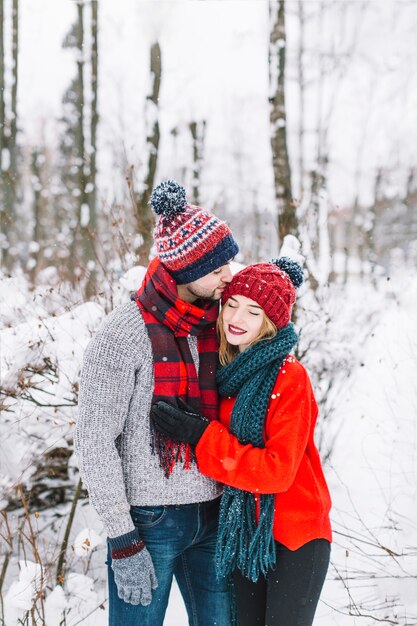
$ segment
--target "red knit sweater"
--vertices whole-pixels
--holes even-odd
[[[291,550],[297,549],[312,539],[323,538],[331,541],[332,537],[329,515],[331,502],[318,451],[313,438],[318,409],[309,377],[305,369],[295,358],[289,356],[282,366],[273,389],[267,411],[264,433],[266,446],[261,449],[250,444],[242,446],[228,430],[235,398],[223,398],[220,407],[220,421],[211,422],[200,439],[196,451],[199,468],[202,473],[228,485],[257,494],[275,493],[274,538]]]

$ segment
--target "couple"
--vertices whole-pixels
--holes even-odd
[[[277,261],[249,266],[232,277],[229,264],[239,250],[227,225],[207,211],[187,203],[184,189],[173,181],[166,181],[154,188],[150,204],[159,217],[153,233],[157,252],[137,293],[109,316],[86,349],[80,387],[80,412],[74,439],[82,477],[108,535],[109,626],[162,626],[174,574],[184,600],[191,626],[230,626],[237,615],[240,626],[311,626],[329,562],[331,531],[329,519],[330,499],[313,435],[318,410],[307,371],[290,353],[298,339],[290,320],[296,289],[304,279],[300,265],[285,257]]]

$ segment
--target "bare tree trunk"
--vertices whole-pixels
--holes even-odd
[[[299,97],[300,114],[299,115],[299,130],[298,134],[299,154],[299,201],[301,204],[304,192],[304,145],[305,123],[305,88],[304,65],[304,33],[305,27],[304,4],[303,0],[298,0],[298,11],[300,34],[299,38],[298,59],[298,75]]]
[[[5,89],[5,63],[4,52],[5,54],[4,45],[4,8],[3,4],[4,0],[0,0],[0,174],[3,183],[3,170],[1,161],[2,159],[3,149],[5,146],[5,103],[4,99]]]
[[[4,9],[3,0],[1,0],[1,44],[0,53],[1,59],[0,82],[1,94],[0,117],[1,133],[0,143],[1,150],[0,155],[2,163],[1,172],[1,178],[3,194],[1,199],[3,230],[6,236],[10,241],[10,232],[16,224],[15,216],[18,182],[17,159],[17,99],[18,75],[19,20],[18,0],[13,0],[12,7],[11,52],[12,72],[11,70],[10,105],[8,112],[5,106],[6,78],[4,38]],[[3,259],[6,264],[9,256],[7,246],[3,250]]]
[[[281,242],[286,234],[298,234],[298,224],[296,214],[296,207],[292,195],[291,174],[287,141],[285,89],[286,41],[285,20],[285,0],[270,0],[270,15],[271,27],[269,53],[269,62],[271,95],[270,99],[271,105],[270,119],[272,130],[271,141],[275,187],[275,194],[278,212],[278,235]]]
[[[194,204],[199,205],[200,197],[199,193],[200,188],[202,165],[204,154],[205,133],[206,129],[206,123],[205,120],[199,123],[194,121],[189,123],[189,128],[192,136],[193,156],[192,187],[192,196]]]
[[[383,175],[382,168],[379,168],[376,175],[374,189],[374,204],[370,207],[367,222],[365,226],[366,241],[371,271],[371,276],[374,287],[376,288],[378,283],[377,282],[375,273],[377,258],[375,236],[376,214],[376,208],[381,199],[382,177]]]
[[[354,201],[351,214],[350,219],[346,224],[345,237],[345,259],[343,271],[343,282],[344,286],[347,283],[349,274],[349,259],[352,253],[353,246],[353,242],[355,230],[355,221],[358,213],[359,205],[359,200],[358,195],[356,195]]]
[[[311,185],[309,209],[308,217],[309,221],[307,228],[310,232],[310,248],[316,263],[319,263],[323,252],[322,248],[323,240],[323,204],[322,199],[323,195],[327,195],[326,190],[327,183],[326,176],[328,161],[327,156],[322,156],[320,147],[319,146],[317,157],[317,167],[311,173]]]
[[[96,291],[96,271],[92,264],[95,265],[97,252],[95,245],[97,237],[97,217],[96,168],[97,133],[98,119],[98,0],[92,0],[91,7],[91,97],[90,124],[90,147],[89,154],[85,156],[84,162],[89,161],[89,167],[87,175],[85,177],[87,184],[85,188],[86,199],[88,206],[88,224],[84,226],[83,230],[84,246],[84,260],[87,267],[88,277],[85,292],[87,299],[93,296]],[[89,260],[91,265],[88,267]]]
[[[10,131],[10,171],[11,187],[13,195],[13,200],[15,205],[17,194],[17,181],[18,177],[17,166],[17,101],[18,75],[18,59],[19,37],[19,11],[18,0],[13,0],[12,17],[12,77],[11,100]]]
[[[96,230],[97,222],[97,208],[96,204],[97,200],[96,185],[96,162],[97,140],[98,112],[98,0],[92,0],[91,11],[92,9],[91,34],[92,43],[91,52],[91,87],[92,95],[90,141],[91,145],[90,164],[88,201],[90,212],[90,219],[89,223],[92,231]]]
[[[253,252],[253,258],[252,262],[258,263],[262,259],[262,255],[261,251],[263,242],[262,227],[261,214],[260,209],[258,203],[258,199],[255,191],[253,194],[253,227],[254,231]]]
[[[84,37],[83,6],[83,2],[77,2],[76,46],[77,54],[77,75],[75,91],[76,93],[76,115],[74,151],[76,167],[76,187],[75,226],[71,248],[70,264],[73,271],[79,264],[84,255],[84,250],[80,250],[81,243],[80,239],[84,230],[85,218],[85,208],[88,206],[86,200],[85,153],[84,120],[84,58],[83,49]]]
[[[335,220],[331,220],[328,226],[329,238],[330,260],[330,268],[328,280],[329,283],[333,283],[336,279],[335,257],[336,249],[336,242],[335,244],[336,236],[336,229]]]
[[[0,184],[0,204],[1,228],[5,240],[8,239],[9,224],[8,215],[5,202],[5,176],[3,158],[4,158],[3,151],[6,146],[5,127],[6,120],[5,115],[5,61],[4,38],[4,11],[3,0],[0,0]],[[1,260],[3,263],[7,258],[7,241],[0,248]]]
[[[405,196],[403,201],[408,207],[410,198],[415,192],[416,186],[416,176],[417,172],[416,168],[412,167],[411,167],[407,178],[406,191]]]
[[[18,0],[13,0],[12,11],[12,78],[10,94],[11,99],[9,121],[6,140],[6,148],[8,148],[9,158],[8,170],[6,172],[5,199],[8,212],[12,221],[15,213],[17,193],[17,157],[16,152],[17,144],[16,140],[17,132],[17,97],[18,73]]]
[[[41,180],[42,176],[41,173],[40,160],[41,154],[39,150],[35,148],[32,151],[31,167],[32,171],[32,178],[33,182],[32,186],[34,195],[33,208],[33,217],[34,223],[32,237],[33,242],[37,242],[38,246],[42,239],[42,204],[43,204],[41,192],[42,186]],[[30,271],[32,283],[34,283],[36,275],[39,270],[40,249],[31,253],[32,261],[33,265]]]
[[[152,82],[151,94],[147,98],[148,102],[148,106],[151,110],[152,115],[148,116],[154,121],[150,129],[149,127],[147,138],[148,154],[148,165],[142,193],[135,193],[133,186],[133,168],[131,168],[128,177],[128,182],[132,200],[135,208],[137,232],[141,235],[142,241],[136,251],[138,263],[145,266],[148,264],[150,251],[153,243],[152,230],[154,223],[153,213],[149,205],[149,201],[154,184],[157,165],[160,134],[158,116],[158,104],[162,72],[161,53],[160,44],[157,42],[151,46],[150,65],[150,70]]]
[[[85,105],[84,88],[84,57],[83,53],[84,39],[83,3],[79,2],[77,5],[78,20],[77,39],[77,48],[78,102],[77,146],[78,158],[78,188],[80,192],[78,206],[78,221],[81,225],[81,214],[82,208],[87,206],[86,189],[86,182],[85,170],[86,166],[85,151],[84,109]]]

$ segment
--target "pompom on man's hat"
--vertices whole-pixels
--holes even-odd
[[[299,262],[293,260],[287,256],[283,256],[268,263],[259,263],[248,266],[236,274],[226,287],[221,298],[222,306],[231,296],[241,295],[251,299],[261,306],[270,320],[275,324],[278,329],[285,327],[291,320],[292,309],[296,299],[296,289],[302,285],[304,279],[302,267]],[[298,259],[302,259],[300,254]]]
[[[185,189],[174,180],[167,180],[154,187],[150,200],[150,205],[158,218],[153,235],[159,258],[178,284],[184,284],[192,282],[210,273],[230,261],[238,253],[238,247],[227,224],[202,208],[187,203]]]

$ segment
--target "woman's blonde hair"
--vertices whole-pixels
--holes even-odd
[[[239,352],[239,348],[228,343],[224,330],[222,315],[220,312],[217,322],[217,329],[220,341],[219,352],[219,361],[222,366],[228,365],[236,357]],[[277,332],[277,327],[262,310],[263,319],[261,328],[256,336],[248,347],[252,346],[259,341],[273,338]]]

